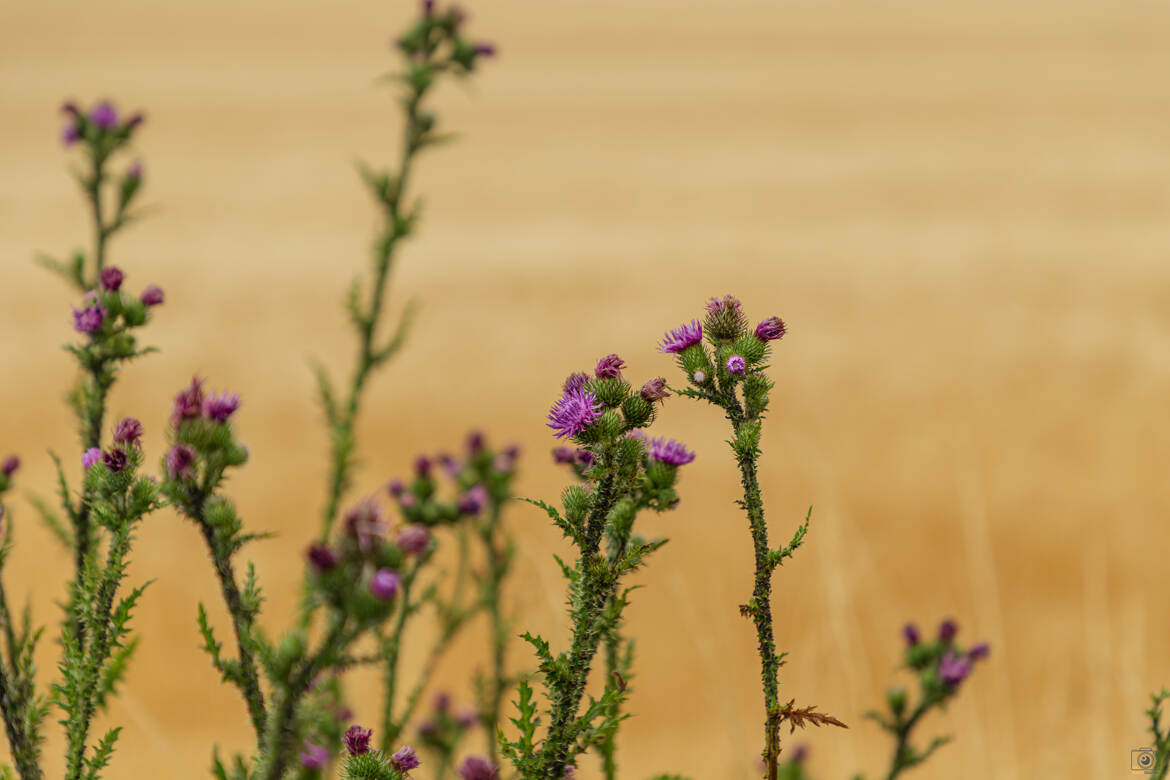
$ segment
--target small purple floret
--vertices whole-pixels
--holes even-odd
[[[108,101],[102,101],[93,108],[89,115],[89,121],[98,127],[103,130],[109,130],[115,127],[118,123],[118,114],[114,106]]]
[[[659,346],[659,351],[665,353],[678,353],[689,347],[700,343],[702,339],[702,325],[696,320],[692,320],[689,324],[685,324],[664,334],[662,342]]]
[[[574,372],[567,377],[563,384],[563,392],[567,394],[573,391],[583,389],[586,384],[590,381],[590,377],[585,372]]]
[[[209,394],[203,404],[202,410],[205,417],[218,423],[225,423],[240,406],[239,394],[230,394],[225,391],[217,395],[213,393]]]
[[[395,598],[401,586],[401,576],[396,572],[387,568],[383,568],[376,571],[369,585],[370,593],[377,599],[383,601],[389,601]]]
[[[973,646],[968,653],[968,658],[972,661],[980,660],[988,657],[990,653],[990,645],[984,641]]]
[[[462,780],[498,780],[498,770],[487,758],[480,756],[468,756],[459,767],[459,775]]]
[[[599,378],[609,378],[620,379],[622,369],[626,367],[625,361],[617,354],[611,353],[600,360],[597,365],[595,371],[595,375]]]
[[[727,371],[732,374],[741,376],[746,373],[746,361],[742,356],[734,355],[727,359],[725,366]]]
[[[476,484],[467,491],[459,498],[457,506],[460,512],[467,515],[478,515],[487,505],[489,497],[486,489],[483,484]]]
[[[406,554],[417,556],[425,552],[430,545],[431,535],[429,530],[424,524],[414,523],[405,526],[399,530],[396,541]]]
[[[938,640],[944,644],[948,644],[952,642],[958,631],[958,626],[956,622],[950,619],[945,619],[940,624],[938,632]]]
[[[204,398],[201,379],[196,376],[192,378],[190,385],[179,392],[175,397],[170,420],[172,425],[177,427],[185,420],[197,418],[201,415]]]
[[[73,309],[74,319],[74,327],[76,331],[83,333],[92,334],[97,332],[101,327],[105,319],[107,313],[104,307],[96,303],[91,303],[81,310]]]
[[[137,181],[141,181],[144,171],[143,162],[136,160],[131,163],[126,172],[126,178]]]
[[[186,443],[176,443],[166,455],[166,466],[171,479],[190,479],[193,475],[193,466],[196,454],[194,449]]]
[[[143,291],[140,297],[141,302],[148,306],[153,306],[162,304],[165,298],[163,290],[156,285],[148,285]]]
[[[366,498],[349,509],[344,519],[346,533],[357,541],[359,548],[364,552],[369,552],[386,534],[388,527],[382,513],[381,507],[371,498]]]
[[[144,432],[143,426],[139,420],[131,417],[127,417],[120,421],[115,428],[114,435],[114,442],[119,444],[138,445]]]
[[[779,317],[771,316],[758,324],[755,330],[756,337],[763,341],[777,340],[783,337],[786,332],[786,325]]]
[[[372,735],[372,729],[365,729],[360,726],[355,724],[350,727],[343,735],[343,742],[347,750],[351,756],[361,755],[369,752],[370,748],[370,742]]]
[[[63,145],[67,147],[72,145],[80,139],[80,130],[75,122],[70,122],[62,128],[61,135],[61,141]]]
[[[404,746],[394,753],[389,760],[392,766],[402,772],[407,772],[420,766],[421,763],[414,749],[409,746]]]
[[[940,660],[938,670],[941,679],[947,686],[956,686],[971,672],[971,662],[967,657],[957,655],[953,650],[949,650]]]
[[[328,749],[322,746],[313,743],[307,739],[304,741],[303,751],[299,754],[299,759],[302,766],[308,769],[323,769],[327,766],[330,759],[330,753]]]
[[[405,491],[405,484],[399,479],[392,479],[388,484],[387,488],[390,495],[396,498],[401,496]]]
[[[902,633],[908,646],[912,647],[918,645],[921,639],[920,633],[918,627],[912,623],[908,623],[902,628]]]
[[[307,558],[312,569],[318,574],[323,574],[335,568],[339,562],[339,558],[336,552],[331,548],[321,543],[316,543],[310,547],[307,553]]]
[[[100,276],[100,282],[103,289],[110,291],[116,291],[120,289],[124,279],[124,274],[118,267],[110,266],[102,269]]]
[[[4,460],[2,465],[0,465],[0,471],[2,471],[5,476],[11,476],[14,472],[18,470],[21,464],[20,458],[16,455],[10,455]]]
[[[128,458],[126,452],[120,448],[116,447],[103,454],[103,461],[108,470],[112,473],[120,473],[125,469],[128,464]]]
[[[83,454],[81,460],[83,468],[87,470],[97,463],[103,457],[100,449],[95,447],[86,450]]]
[[[670,395],[666,388],[666,380],[662,377],[657,377],[646,382],[641,389],[639,394],[642,399],[651,403],[662,400]]]
[[[667,464],[675,466],[684,465],[693,461],[695,457],[695,453],[688,451],[682,443],[671,439],[659,438],[651,438],[647,440],[648,450],[650,457]]]
[[[602,404],[594,393],[581,389],[567,391],[551,408],[548,417],[548,427],[554,429],[556,438],[567,438],[581,433],[600,418],[602,411]]]
[[[426,456],[420,454],[415,461],[414,468],[416,475],[420,478],[428,478],[430,474],[433,464],[432,460]]]

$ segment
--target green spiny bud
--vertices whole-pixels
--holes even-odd
[[[712,298],[706,306],[707,312],[703,325],[705,332],[715,339],[724,340],[735,339],[745,332],[747,327],[747,320],[741,310],[741,302],[733,296],[727,295],[720,298]]]
[[[638,395],[634,395],[625,399],[621,406],[628,428],[638,428],[646,426],[651,420],[653,415],[653,406]]]
[[[584,522],[590,507],[590,496],[580,485],[572,485],[563,490],[562,500],[567,521],[575,525]]]
[[[624,420],[618,412],[613,410],[607,410],[593,427],[597,428],[601,438],[605,440],[616,440],[625,430],[625,425]]]
[[[746,361],[750,364],[756,363],[762,360],[765,356],[767,348],[767,344],[754,335],[749,333],[738,337],[732,345],[729,354],[738,354],[744,357]]]
[[[743,390],[745,403],[744,407],[745,415],[749,420],[757,418],[766,411],[769,400],[769,391],[775,384],[764,375],[758,373],[747,375],[743,381]]]
[[[706,349],[703,344],[699,343],[690,346],[678,353],[678,359],[681,366],[691,380],[695,381],[695,373],[701,371],[706,379],[702,382],[695,383],[702,384],[713,376],[714,370]]]
[[[233,440],[225,449],[225,463],[229,466],[241,466],[246,463],[249,457],[249,451],[247,447]]]
[[[658,490],[671,487],[676,482],[678,467],[656,459],[650,459],[646,468],[646,475],[653,489]]]
[[[147,317],[147,309],[145,304],[136,298],[125,302],[123,309],[123,317],[127,325],[131,327],[137,327],[145,324]]]
[[[761,425],[759,421],[743,423],[736,433],[736,439],[732,442],[732,446],[738,458],[742,459],[750,457],[756,453],[759,444]]]
[[[605,407],[611,409],[621,406],[624,400],[629,396],[631,389],[629,384],[620,378],[594,378],[587,387],[594,392]]]
[[[907,695],[905,690],[901,688],[892,688],[887,693],[887,700],[891,711],[898,719],[904,714],[907,699]]]

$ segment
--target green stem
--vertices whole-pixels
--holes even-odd
[[[911,765],[908,761],[908,746],[910,734],[913,728],[929,708],[929,703],[924,699],[908,719],[898,724],[896,735],[896,743],[887,780],[894,780],[903,771]]]
[[[488,611],[491,627],[492,655],[492,676],[488,704],[481,716],[483,720],[488,739],[490,758],[494,765],[499,763],[497,737],[504,694],[509,682],[506,676],[506,655],[508,640],[507,621],[503,614],[501,599],[502,582],[508,565],[506,548],[501,548],[498,537],[500,533],[501,503],[493,501],[489,522],[481,528],[481,537],[487,556],[487,572],[484,586],[486,591],[484,600]]]
[[[35,741],[27,729],[22,713],[24,706],[23,698],[17,688],[17,681],[9,677],[17,678],[21,675],[17,665],[17,642],[4,589],[0,583],[0,619],[3,623],[7,647],[7,661],[0,660],[0,714],[3,718],[12,757],[22,780],[41,780],[43,775],[36,759],[38,751]]]

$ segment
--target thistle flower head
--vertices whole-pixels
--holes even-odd
[[[92,301],[81,310],[73,309],[74,323],[74,329],[79,332],[89,334],[96,333],[101,327],[107,314],[106,309],[98,303]]]
[[[471,456],[477,455],[485,449],[486,443],[485,434],[481,431],[471,431],[467,437],[466,445],[467,453]]]
[[[420,766],[421,764],[416,752],[411,746],[404,746],[394,753],[389,760],[391,765],[401,772],[407,772]]]
[[[600,418],[602,411],[602,404],[593,392],[582,389],[566,390],[564,394],[551,408],[548,415],[548,426],[554,430],[556,438],[566,438],[578,435]]]
[[[590,381],[590,377],[585,372],[574,372],[565,379],[562,389],[565,394],[582,389]]]
[[[499,776],[497,768],[485,757],[472,755],[465,758],[458,770],[461,780],[498,780]]]
[[[117,110],[110,101],[101,101],[91,110],[88,118],[91,123],[103,130],[110,130],[117,126],[119,118]]]
[[[170,420],[173,426],[178,427],[184,420],[197,418],[202,414],[202,410],[204,397],[201,378],[194,376],[188,386],[182,390],[175,396]]]
[[[600,360],[597,365],[595,371],[595,375],[599,378],[621,378],[621,370],[626,367],[625,361],[615,353],[611,353]]]
[[[162,304],[165,298],[163,290],[156,285],[148,285],[143,291],[140,297],[141,302],[148,306],[153,306]]]
[[[771,316],[759,323],[755,330],[756,337],[763,341],[777,340],[783,337],[786,333],[786,325],[779,317]]]
[[[953,650],[948,650],[939,661],[938,673],[944,684],[951,686],[957,686],[971,672],[971,662],[967,657],[956,654]]]
[[[734,339],[743,333],[747,324],[746,318],[742,312],[741,302],[733,296],[726,295],[720,298],[711,298],[706,305],[707,316],[705,317],[704,326],[709,334],[720,339]]]
[[[425,455],[421,455],[416,458],[414,465],[414,470],[417,477],[425,479],[429,477],[433,466],[433,461]]]
[[[124,279],[124,273],[118,268],[113,266],[109,266],[102,269],[100,276],[100,283],[102,288],[109,291],[116,291],[120,289]]]
[[[405,526],[398,531],[396,542],[408,555],[418,556],[425,552],[430,544],[431,536],[429,529],[425,525],[418,523],[414,523]]]
[[[61,133],[61,141],[64,146],[68,147],[77,142],[80,138],[80,131],[76,121],[69,121],[63,127]]]
[[[307,769],[324,769],[328,764],[331,756],[328,749],[312,742],[306,738],[304,742],[303,749],[299,756],[300,764]]]
[[[695,453],[688,451],[682,443],[671,439],[661,438],[646,438],[648,454],[654,459],[669,465],[678,466],[684,465],[693,461],[695,457]]]
[[[678,353],[689,347],[701,343],[703,332],[702,325],[696,320],[692,320],[689,324],[685,324],[664,334],[663,340],[659,346],[659,351],[665,353]]]
[[[193,466],[196,456],[195,450],[189,445],[181,442],[175,444],[168,452],[166,459],[166,468],[171,479],[190,479],[193,475]]]
[[[401,496],[405,491],[405,484],[399,479],[393,479],[387,484],[387,489],[390,495],[396,498]]]
[[[918,627],[912,623],[908,623],[902,628],[902,633],[908,646],[912,647],[918,645],[921,639]]]
[[[455,718],[458,725],[465,729],[471,728],[478,724],[480,719],[479,714],[473,709],[467,708],[460,711]]]
[[[576,463],[577,456],[577,452],[574,448],[566,447],[557,447],[552,450],[553,462],[560,465],[571,465]]]
[[[83,454],[81,460],[83,468],[87,470],[97,463],[102,457],[102,451],[98,448],[94,447],[86,450]]]
[[[343,743],[346,749],[351,756],[358,756],[369,752],[370,748],[370,742],[372,735],[372,729],[365,729],[356,724],[349,727],[343,735]]]
[[[657,377],[646,382],[641,389],[639,393],[640,397],[649,403],[662,400],[670,395],[666,388],[666,380],[662,377]]]
[[[397,572],[387,568],[383,568],[376,571],[370,582],[369,591],[375,598],[381,601],[390,601],[394,599],[401,586],[401,577]]]
[[[108,470],[112,473],[120,473],[125,469],[128,464],[128,458],[126,453],[121,447],[114,447],[103,454],[103,461]]]
[[[318,575],[323,574],[335,568],[339,562],[339,558],[336,552],[328,546],[322,543],[315,543],[307,551],[306,556],[311,567]]]
[[[708,376],[706,372],[700,369],[696,369],[691,376],[691,380],[696,384],[700,385],[705,384],[708,380]]]
[[[990,645],[985,642],[980,642],[973,646],[968,653],[968,657],[971,661],[975,661],[983,659],[989,656],[990,652]]]
[[[11,455],[5,458],[0,468],[0,471],[6,476],[10,476],[19,469],[21,462],[19,456],[15,455]]]
[[[476,484],[467,491],[459,498],[457,506],[460,512],[466,515],[478,515],[487,505],[489,497],[486,489],[483,484]]]
[[[948,644],[952,642],[958,631],[958,626],[956,622],[950,619],[945,619],[940,624],[938,632],[938,640],[944,644]]]
[[[726,360],[725,367],[730,374],[741,376],[746,373],[746,361],[741,355],[733,355]]]
[[[240,406],[240,399],[238,394],[229,394],[226,390],[218,394],[213,392],[208,395],[202,404],[202,412],[205,418],[222,424],[227,421]]]
[[[115,443],[138,446],[144,431],[143,427],[140,421],[132,417],[128,417],[123,419],[116,425],[113,438]]]

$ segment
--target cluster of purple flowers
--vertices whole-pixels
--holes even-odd
[[[414,477],[409,484],[398,478],[391,479],[386,490],[397,503],[409,527],[417,526],[407,541],[417,547],[430,538],[421,536],[421,530],[437,525],[454,522],[461,518],[479,516],[495,501],[507,496],[507,484],[514,474],[520,451],[518,445],[510,445],[497,452],[490,450],[483,432],[473,431],[468,435],[463,458],[443,452],[436,456],[420,455],[414,461]],[[435,466],[440,466],[442,473],[454,486],[457,496],[451,501],[440,500]]]
[[[927,647],[916,624],[909,623],[904,626],[902,632],[911,656],[911,666],[934,670],[944,685],[949,689],[955,689],[973,671],[974,663],[989,656],[991,646],[985,642],[976,643],[966,652],[959,651],[953,644],[958,632],[958,624],[950,619],[945,619],[939,625],[936,642]]]
[[[73,308],[73,327],[78,332],[93,336],[101,331],[104,324],[111,320],[111,311],[120,313],[125,324],[132,327],[145,323],[145,309],[162,304],[165,297],[162,289],[154,285],[149,285],[143,290],[136,304],[122,297],[121,290],[125,277],[124,273],[117,267],[109,266],[101,270],[98,289],[87,292],[84,297],[82,308]]]
[[[100,141],[103,137],[112,136],[128,137],[145,119],[144,115],[140,112],[135,113],[123,120],[115,105],[110,100],[102,100],[85,113],[72,101],[62,104],[62,112],[68,117],[61,133],[62,144],[70,146],[82,139]]]
[[[144,430],[141,422],[134,418],[127,417],[121,420],[115,427],[113,440],[115,445],[104,452],[96,447],[86,450],[81,457],[83,468],[87,471],[101,461],[110,472],[115,474],[123,472],[129,463],[128,448],[137,448],[141,446],[141,440]]]
[[[218,394],[214,392],[205,394],[203,388],[203,380],[195,375],[189,385],[183,389],[175,396],[170,420],[173,426],[178,427],[185,421],[201,418],[219,424],[225,423],[240,406],[239,394],[230,394],[225,391]]]

